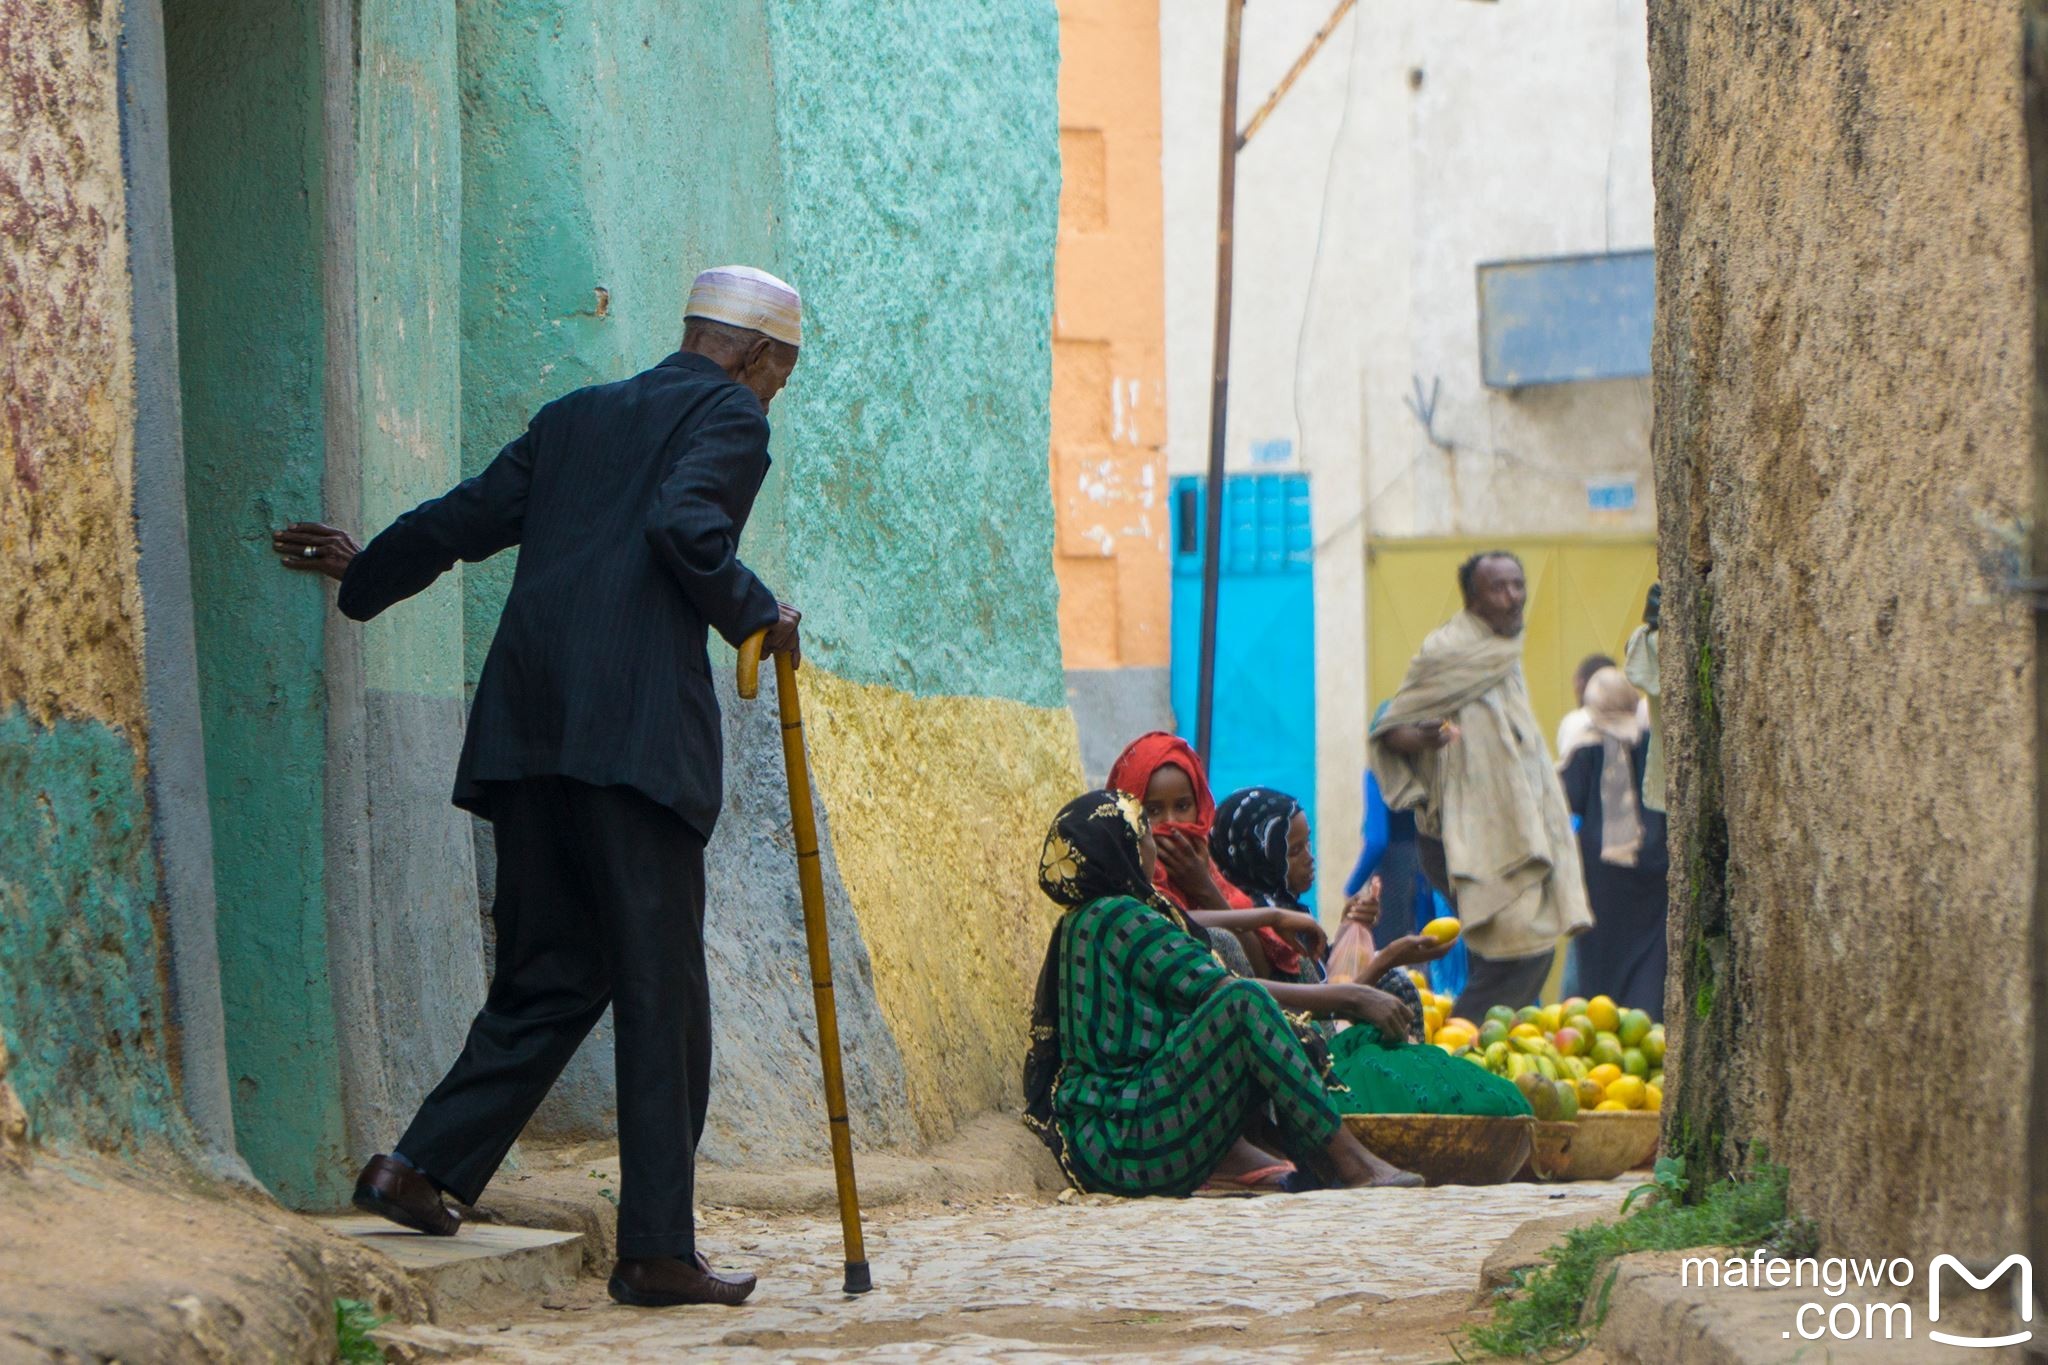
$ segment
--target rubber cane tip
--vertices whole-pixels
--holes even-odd
[[[864,1261],[850,1261],[845,1263],[845,1273],[844,1292],[849,1295],[863,1294],[871,1291],[872,1287],[869,1265]]]

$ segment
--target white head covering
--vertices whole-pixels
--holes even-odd
[[[766,272],[742,264],[708,268],[695,277],[685,309],[685,317],[697,317],[755,331],[793,346],[801,346],[801,298],[790,284]]]

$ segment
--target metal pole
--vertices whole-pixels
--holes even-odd
[[[1274,111],[1348,12],[1354,7],[1356,0],[1339,0],[1336,8],[1265,101],[1246,123],[1237,141],[1238,150],[1242,150]]]
[[[1236,153],[1238,148],[1237,91],[1243,0],[1226,0],[1220,147],[1216,292],[1209,464],[1205,492],[1205,529],[1203,541],[1203,591],[1198,686],[1196,749],[1206,765],[1211,757],[1222,519],[1231,318]]]
[[[2048,1266],[2048,1047],[2041,1043],[2042,1006],[2048,999],[2048,597],[2042,593],[2048,574],[2048,0],[2025,0],[2023,11],[2023,122],[2030,170],[2033,277],[2031,432],[2032,511],[2028,576],[2034,615],[2034,684],[2036,715],[2034,742],[2034,884],[2030,918],[2032,1059],[2027,1127],[2028,1236],[2031,1261],[2035,1267]],[[2038,1331],[2028,1350],[2029,1360],[2048,1361],[2048,1344]],[[2048,1311],[2048,1299],[2036,1299]]]

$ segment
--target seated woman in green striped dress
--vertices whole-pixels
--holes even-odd
[[[1041,856],[1040,885],[1066,911],[1054,931],[1038,987],[1025,1080],[1027,1121],[1051,1147],[1071,1180],[1085,1190],[1131,1196],[1188,1194],[1197,1189],[1239,1137],[1255,1105],[1270,1101],[1288,1155],[1334,1185],[1420,1185],[1420,1177],[1397,1169],[1364,1148],[1344,1126],[1320,1070],[1270,993],[1257,982],[1232,976],[1212,955],[1205,934],[1153,890],[1154,847],[1138,802],[1118,792],[1094,791],[1068,804],[1055,821]],[[1381,1024],[1394,1037],[1405,1030],[1407,1008],[1376,988],[1325,984],[1315,1003],[1342,1017]]]

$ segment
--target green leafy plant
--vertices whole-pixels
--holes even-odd
[[[1615,1259],[1632,1252],[1681,1250],[1702,1247],[1754,1248],[1810,1223],[1787,1217],[1785,1168],[1761,1160],[1746,1174],[1711,1185],[1691,1204],[1682,1199],[1689,1186],[1681,1158],[1659,1159],[1651,1182],[1630,1195],[1619,1220],[1575,1229],[1545,1254],[1542,1264],[1517,1276],[1496,1304],[1492,1321],[1468,1332],[1469,1343],[1489,1356],[1560,1359],[1583,1348],[1607,1312],[1607,1297],[1616,1278]],[[1586,1314],[1588,1300],[1594,1301],[1594,1313]],[[1630,1212],[1639,1197],[1646,1201]]]
[[[350,1299],[336,1299],[335,1312],[339,1360],[345,1365],[382,1365],[385,1358],[383,1351],[371,1334],[391,1319],[377,1314],[371,1306],[361,1301]]]
[[[1651,1181],[1637,1187],[1623,1201],[1621,1212],[1626,1214],[1639,1198],[1681,1200],[1690,1183],[1684,1173],[1685,1168],[1683,1157],[1658,1157],[1654,1165]]]

